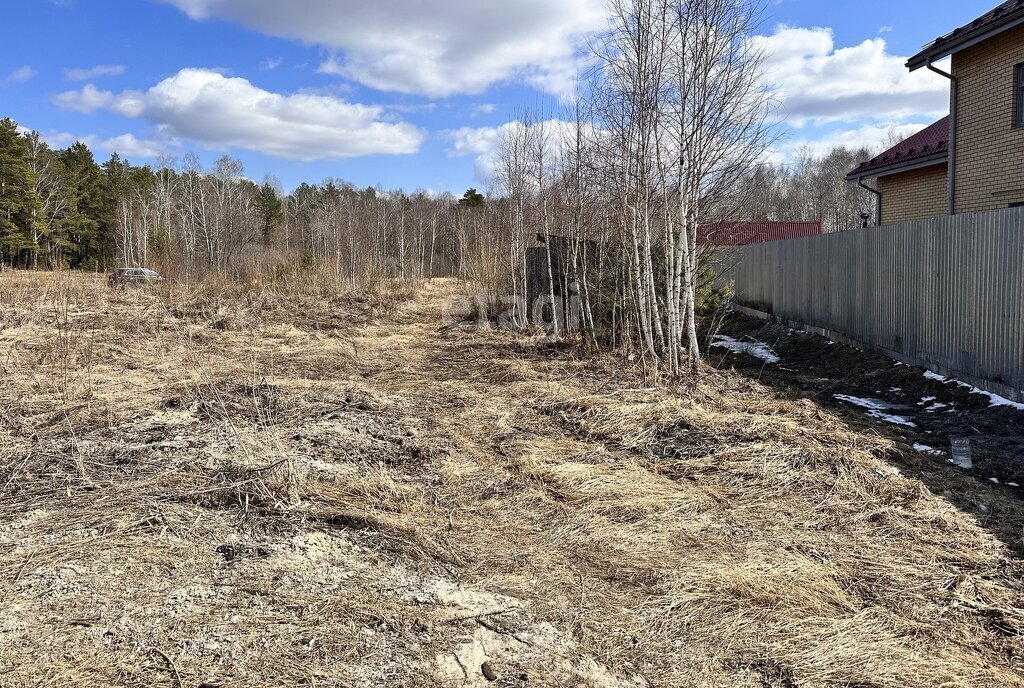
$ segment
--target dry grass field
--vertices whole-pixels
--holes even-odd
[[[784,688],[1024,685],[1024,587],[1021,562],[990,524],[1022,515],[1014,495],[963,477],[950,467],[942,490],[915,475],[920,460],[894,437],[871,431],[809,401],[791,399],[738,373],[708,371],[696,386],[646,390],[612,358],[578,361],[569,350],[540,348],[527,337],[478,329],[441,329],[441,307],[459,285],[435,280],[414,294],[385,290],[362,296],[170,285],[158,292],[114,291],[96,276],[0,273],[0,686],[535,686]]]

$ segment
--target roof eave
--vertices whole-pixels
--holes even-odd
[[[949,156],[948,151],[940,154],[936,154],[904,163],[900,163],[861,172],[855,171],[847,175],[846,179],[849,181],[856,181],[864,179],[882,177],[929,167],[944,163],[948,163]]]
[[[969,35],[943,46],[935,48],[929,47],[909,59],[905,66],[912,72],[924,67],[933,62],[975,45],[988,39],[997,34],[1024,24],[1024,11],[1015,16],[1011,16],[989,26],[974,35]]]

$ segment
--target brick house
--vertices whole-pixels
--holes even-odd
[[[983,211],[1024,205],[1024,0],[1010,0],[975,20],[930,44],[906,63],[910,71],[927,68],[951,79],[951,114],[919,133],[850,172],[847,178],[875,192],[879,200],[879,224],[890,224],[951,214]],[[933,62],[952,56],[949,74],[935,67]],[[864,182],[869,179],[877,179],[874,189]]]

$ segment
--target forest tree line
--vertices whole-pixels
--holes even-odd
[[[756,166],[743,178],[737,188],[736,197],[742,200],[743,213],[741,219],[753,221],[820,221],[825,232],[844,231],[859,228],[863,222],[862,214],[868,214],[869,223],[874,224],[878,221],[875,195],[846,180],[847,174],[861,164],[900,142],[901,138],[895,131],[890,131],[885,140],[875,148],[862,147],[854,149],[839,146],[819,156],[806,149],[798,151],[791,163],[774,165],[766,164]]]
[[[36,133],[26,133],[8,119],[0,127],[0,263],[22,267],[68,267],[100,271],[119,265],[150,265],[172,277],[197,278],[214,271],[276,272],[285,266],[315,267],[351,284],[379,278],[461,277],[481,289],[492,313],[499,312],[512,327],[527,328],[538,309],[527,301],[531,254],[545,246],[547,328],[553,337],[576,336],[589,347],[621,349],[656,377],[675,377],[698,367],[700,302],[713,267],[698,240],[700,224],[728,220],[821,220],[828,231],[856,228],[873,199],[844,176],[871,152],[837,149],[821,157],[801,153],[794,165],[763,164],[776,140],[769,117],[773,98],[760,71],[764,56],[750,39],[757,27],[758,0],[609,0],[612,24],[592,47],[599,65],[583,79],[574,106],[560,119],[527,112],[502,130],[493,165],[489,200],[472,189],[462,197],[355,188],[339,179],[299,187],[287,195],[271,177],[258,184],[245,176],[241,163],[225,155],[207,170],[194,155],[145,167],[132,166],[115,155],[100,165],[82,143],[52,151]]]
[[[67,267],[102,271],[117,265],[159,264],[177,271],[177,264],[195,274],[230,263],[249,250],[273,248],[343,261],[350,276],[361,227],[397,222],[398,254],[402,254],[403,223],[409,250],[422,255],[422,264],[411,265],[411,257],[396,261],[397,270],[423,275],[451,274],[453,255],[437,256],[441,250],[453,253],[453,231],[459,223],[450,212],[467,204],[449,195],[436,198],[423,193],[383,192],[377,189],[357,189],[343,180],[330,180],[318,185],[303,184],[287,195],[272,178],[259,185],[243,177],[240,162],[224,156],[210,170],[204,171],[195,156],[187,156],[180,166],[169,160],[155,166],[133,166],[115,154],[100,164],[82,143],[54,151],[34,132],[23,132],[8,118],[0,123],[0,259],[6,265],[38,268]],[[737,181],[731,215],[737,219],[755,221],[821,221],[826,232],[857,228],[861,213],[873,210],[873,196],[845,179],[846,173],[878,151],[838,147],[819,157],[804,150],[791,164],[757,164]],[[495,193],[517,195],[498,170]],[[473,190],[472,209],[495,205]],[[374,243],[380,259],[382,231]]]
[[[482,196],[473,190],[463,198],[367,188],[359,189],[341,179],[301,185],[288,195],[272,177],[259,184],[247,178],[241,162],[224,155],[209,169],[204,169],[196,155],[186,155],[181,162],[165,160],[154,166],[134,166],[115,154],[100,164],[82,142],[61,150],[52,150],[36,132],[23,131],[10,119],[0,120],[0,265],[39,269],[62,268],[103,271],[122,266],[151,266],[171,277],[193,279],[215,272],[263,269],[270,271],[292,264],[333,272],[339,279],[356,284],[368,276],[421,278],[456,274],[465,245],[476,244],[465,236],[481,226],[485,209]],[[459,212],[480,216],[459,219]]]

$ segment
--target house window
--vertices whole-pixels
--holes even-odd
[[[1016,66],[1015,100],[1016,104],[1015,113],[1015,122],[1016,126],[1024,126],[1024,64]]]

